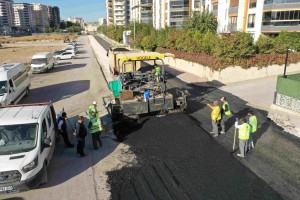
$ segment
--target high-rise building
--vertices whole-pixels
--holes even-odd
[[[129,24],[130,18],[130,1],[128,0],[106,0],[106,4],[107,18],[107,24],[109,25],[124,26]]]
[[[32,4],[24,3],[15,3],[13,4],[14,16],[14,26],[19,29],[23,30],[32,31],[35,27],[35,18],[34,14],[33,5]]]
[[[153,23],[153,0],[133,0],[131,1],[130,2],[130,21],[133,21],[141,23]]]
[[[60,27],[59,26],[61,21],[60,14],[60,8],[56,6],[48,6],[48,15],[50,26]]]
[[[300,0],[230,0],[206,0],[206,9],[213,12],[217,17],[219,25],[218,32],[229,32],[240,31],[250,33],[256,41],[261,33],[266,34],[270,34],[275,35],[283,30],[300,32]]]
[[[45,5],[38,3],[34,3],[36,4],[31,4],[33,5],[35,20],[35,25],[36,31],[40,32],[44,32],[47,27],[49,27],[48,9],[49,8]]]
[[[107,24],[107,20],[104,18],[99,18],[99,26],[102,26]]]
[[[74,17],[68,17],[68,20],[66,21],[69,21],[73,23],[78,24],[80,25],[82,29],[84,29],[85,23],[83,19],[84,18]]]
[[[11,0],[0,0],[0,32],[4,32],[7,33],[11,31],[11,27],[12,27],[14,23],[13,6],[12,8],[13,1]]]

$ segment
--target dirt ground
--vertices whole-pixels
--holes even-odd
[[[64,48],[67,44],[62,41],[35,41],[33,42],[19,42],[11,44],[2,44],[2,48],[0,48],[0,64],[7,63],[15,62],[22,63],[30,63],[32,56],[37,53],[42,52],[53,52],[60,49]]]

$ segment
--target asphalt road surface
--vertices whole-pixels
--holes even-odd
[[[139,162],[138,166],[111,172],[109,174],[112,191],[112,199],[282,199],[300,199],[299,190],[300,186],[299,169],[300,165],[299,158],[299,151],[300,142],[298,138],[288,134],[268,120],[266,111],[249,107],[245,101],[229,93],[219,90],[214,87],[203,87],[187,84],[167,73],[168,88],[173,95],[176,88],[187,89],[191,94],[188,99],[188,109],[185,113],[168,115],[159,119],[154,116],[142,118],[142,123],[137,126],[128,124],[117,127],[122,134],[123,142],[131,146],[132,151],[136,154]],[[235,118],[246,117],[248,110],[254,110],[259,122],[259,130],[254,137],[256,146],[244,159],[238,158],[235,153],[229,154],[232,149]],[[205,105],[215,100],[219,100],[222,96],[226,96],[230,103],[234,114],[228,121],[226,134],[213,138],[208,134],[211,130],[210,109]],[[97,41],[106,49],[110,46],[106,41],[96,36]]]
[[[102,75],[100,68],[95,58],[86,36],[83,36],[78,39],[78,51],[79,58],[72,60],[60,60],[55,68],[46,73],[40,74],[35,74],[31,75],[31,92],[29,96],[23,99],[21,103],[31,103],[53,101],[57,114],[63,108],[68,114],[71,123],[74,124],[77,119],[78,115],[85,115],[85,111],[91,103],[96,99],[101,104],[101,95],[107,92],[107,87]],[[75,138],[70,136],[71,140],[75,147],[71,149],[65,149],[62,139],[57,145],[48,170],[48,176],[49,182],[37,189],[25,192],[6,195],[0,195],[0,199],[36,200],[47,199],[62,199],[77,199],[92,200],[99,199],[99,194],[97,193],[95,181],[95,172],[93,169],[100,161],[114,149],[114,146],[109,147],[109,139],[103,138],[103,144],[106,151],[99,150],[97,151],[93,150],[90,135],[86,139],[86,149],[87,157],[79,158],[76,154],[76,142]],[[69,129],[69,133],[73,133],[68,123]]]

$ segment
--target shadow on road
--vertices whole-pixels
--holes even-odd
[[[80,50],[76,53],[79,54],[84,54],[88,52],[85,50]]]
[[[26,200],[24,198],[20,197],[13,197],[11,198],[6,198],[1,200]]]
[[[64,71],[76,69],[86,67],[86,64],[69,64],[63,65],[59,64],[61,65],[55,67],[47,72],[48,73],[54,73]]]
[[[24,100],[22,100],[22,103],[33,103],[48,102],[50,101],[55,102],[64,99],[69,98],[73,96],[89,90],[90,88],[90,80],[82,80],[78,81],[74,81],[56,84],[51,85],[43,87],[32,89],[31,90],[29,96],[24,98]]]

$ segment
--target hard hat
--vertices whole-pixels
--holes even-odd
[[[226,98],[224,97],[223,97],[219,100],[223,101],[224,99],[226,102]]]
[[[93,101],[93,105],[97,105],[97,102],[95,101]]]

